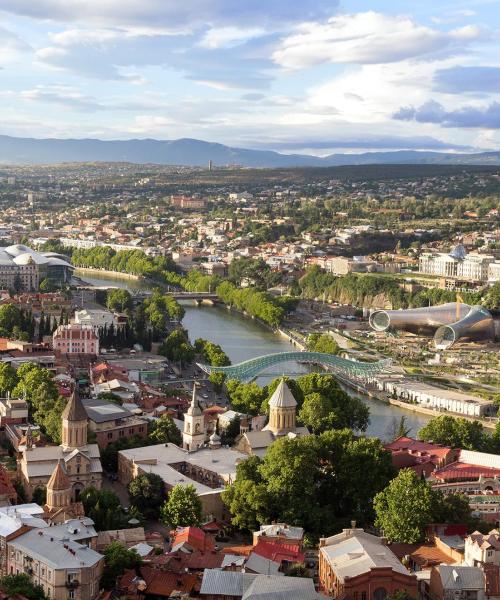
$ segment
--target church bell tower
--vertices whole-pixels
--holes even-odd
[[[197,385],[195,381],[193,387],[192,398],[190,406],[184,417],[183,442],[183,448],[192,451],[196,450],[204,446],[205,436],[204,415],[198,401],[196,391]]]

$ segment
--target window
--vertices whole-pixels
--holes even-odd
[[[361,592],[361,600],[367,600],[367,595],[365,591]]]
[[[113,434],[112,432],[108,432],[107,437],[108,439],[112,439],[113,438]]]
[[[125,430],[120,430],[119,433],[119,437],[123,437],[125,432],[123,431]]]

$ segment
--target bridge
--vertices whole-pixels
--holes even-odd
[[[311,364],[319,364],[328,368],[329,372],[356,379],[366,379],[382,372],[390,371],[391,359],[374,362],[364,362],[346,359],[332,354],[304,351],[291,351],[261,356],[228,366],[219,367],[203,364],[197,364],[198,367],[208,374],[215,373],[223,373],[230,379],[245,381],[251,380],[270,367],[282,363],[293,361]]]

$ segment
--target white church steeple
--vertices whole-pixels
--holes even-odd
[[[205,431],[204,416],[198,400],[196,390],[198,383],[194,382],[193,387],[192,400],[189,408],[184,417],[183,444],[183,448],[191,451],[196,450],[203,446],[205,441]]]

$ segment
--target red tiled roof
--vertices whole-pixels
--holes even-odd
[[[435,457],[439,460],[444,459],[452,450],[451,448],[419,440],[404,436],[403,436],[384,446],[386,449],[392,452],[404,451],[419,456]]]
[[[211,551],[215,549],[215,544],[212,538],[201,529],[197,527],[185,527],[177,530],[174,534],[174,538],[172,542],[172,547],[182,543],[186,543],[195,549],[201,552]]]
[[[462,479],[477,480],[481,475],[489,477],[500,476],[500,469],[459,462],[454,462],[435,471],[433,476],[444,481],[450,481],[456,479]]]
[[[303,563],[305,560],[304,554],[300,550],[300,544],[284,543],[280,543],[272,542],[267,540],[259,539],[257,545],[253,548],[253,552],[266,559],[281,563],[281,562],[285,561],[297,563]]]
[[[149,595],[163,596],[168,598],[175,590],[190,593],[194,587],[197,580],[197,574],[183,574],[168,572],[151,568],[146,566],[142,566],[140,572],[146,584],[146,593]],[[135,570],[126,570],[120,581],[120,587],[130,589],[136,576]]]

